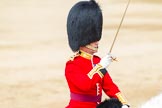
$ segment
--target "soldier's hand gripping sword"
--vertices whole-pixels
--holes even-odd
[[[125,10],[120,23],[115,36],[113,42],[111,46],[108,54],[110,54],[112,51],[112,49],[116,40],[117,37],[122,24],[124,19],[129,5],[131,0],[128,1],[128,2]],[[114,61],[117,61],[117,59],[112,57],[113,62]]]

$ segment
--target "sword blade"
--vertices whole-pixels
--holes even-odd
[[[117,37],[122,24],[124,19],[129,5],[131,0],[128,1],[128,2],[125,10],[120,23],[115,36],[113,42],[109,51],[109,53],[111,53],[115,42]]]

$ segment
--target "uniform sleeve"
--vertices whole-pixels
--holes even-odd
[[[103,78],[103,84],[102,82],[103,86],[102,84],[103,88],[103,89],[106,94],[107,95],[111,98],[117,98],[116,93],[119,93],[120,91],[116,84],[115,84],[108,73],[108,71]]]
[[[76,88],[80,90],[81,91],[85,92],[87,91],[96,85],[96,82],[98,82],[98,80],[101,80],[100,76],[96,74],[92,76],[94,77],[91,79],[90,79],[88,75],[83,72],[81,72],[82,69],[75,64],[73,63],[68,63],[66,64],[65,73],[66,79],[70,88],[72,89]]]
[[[117,86],[113,81],[108,73],[109,72],[107,72],[104,77],[103,80],[103,89],[106,94],[111,98],[118,98],[119,100],[119,102],[120,100],[122,104],[124,104],[128,105],[126,100],[123,94],[122,94]]]

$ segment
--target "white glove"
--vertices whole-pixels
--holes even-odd
[[[129,108],[128,105],[123,105],[122,108]]]
[[[103,68],[107,68],[110,64],[112,61],[112,55],[111,54],[107,54],[106,56],[101,59],[99,63]]]

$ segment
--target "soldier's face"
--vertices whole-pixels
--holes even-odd
[[[88,45],[81,47],[80,46],[80,50],[82,50],[90,54],[93,54],[99,51],[98,50],[99,41],[95,41],[97,42],[93,42]]]
[[[91,46],[97,49],[98,49],[99,41],[94,42],[90,43]]]
[[[99,50],[98,49],[99,41],[94,42],[90,43],[90,46],[94,48],[95,50],[92,49],[92,52],[95,53]]]

